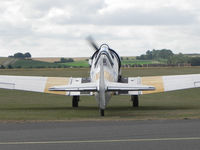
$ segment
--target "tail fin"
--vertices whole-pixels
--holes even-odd
[[[105,109],[106,105],[105,94],[106,84],[105,86],[104,71],[103,60],[101,57],[100,64],[100,72],[99,83],[98,87],[99,91],[99,101],[100,109]]]

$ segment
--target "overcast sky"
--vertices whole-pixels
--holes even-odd
[[[90,56],[94,52],[85,39],[88,35],[92,35],[99,45],[106,42],[111,48],[116,50],[121,56],[134,56],[142,54],[147,50],[167,48],[173,50],[174,53],[200,53],[200,1],[196,0],[0,0],[0,56],[6,56],[11,55],[17,52],[30,52],[33,57],[65,57]]]

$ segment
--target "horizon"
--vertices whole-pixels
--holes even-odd
[[[92,56],[92,55],[88,56],[79,56],[81,57],[78,56],[74,57],[76,56],[69,57],[71,56],[42,56],[44,57],[40,56],[38,56],[34,57],[36,56],[31,56],[31,58],[62,58],[60,57],[69,58],[88,58]],[[134,56],[132,55],[133,56],[129,55],[118,55],[121,57],[135,57],[140,56],[144,54],[146,54],[146,52],[140,55],[136,55]],[[181,54],[188,55],[200,55],[200,53],[183,53]],[[10,56],[15,54],[10,54],[12,55],[4,56],[0,56],[1,58],[4,57],[5,57],[5,58]],[[176,53],[175,53],[172,51],[175,55],[179,54],[180,53],[182,52]],[[19,53],[23,53],[21,52],[16,52]],[[31,52],[30,54],[32,55]]]

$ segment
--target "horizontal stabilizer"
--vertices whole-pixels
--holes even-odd
[[[49,88],[49,91],[97,91],[97,87],[96,83],[90,82],[92,83],[86,83],[74,84],[62,86],[56,86]]]
[[[109,82],[107,82],[107,91],[146,91],[155,90],[155,87],[151,86],[149,86],[138,84],[121,83]]]
[[[105,90],[108,91],[147,91],[154,90],[156,89],[152,86],[140,85],[136,85],[125,83],[110,82],[106,82],[105,85]],[[63,86],[56,86],[49,88],[49,91],[94,91],[92,92],[98,91],[97,85],[98,84],[93,82],[91,83],[87,83],[75,84]]]

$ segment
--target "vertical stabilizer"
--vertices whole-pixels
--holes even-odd
[[[100,62],[100,70],[99,85],[99,105],[101,110],[104,110],[106,106],[105,95],[105,84],[104,73],[103,58],[99,58],[101,59]]]

